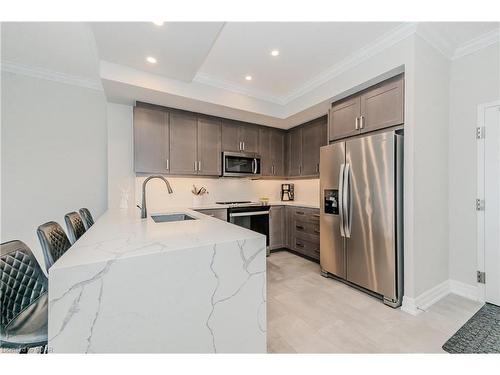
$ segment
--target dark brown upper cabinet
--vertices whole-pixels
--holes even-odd
[[[329,131],[330,135],[330,140],[333,140],[347,137],[359,134],[360,99],[360,97],[355,97],[333,104],[330,113],[330,127]]]
[[[222,150],[226,151],[254,153],[259,153],[259,127],[253,124],[246,123],[228,120],[223,120],[222,127]]]
[[[287,143],[287,159],[288,165],[287,172],[287,176],[292,177],[315,177],[319,176],[319,165],[320,147],[327,144],[327,117],[324,116],[289,130]]]
[[[313,121],[304,126],[302,130],[302,165],[301,172],[302,176],[319,176],[320,148],[321,147],[327,144],[327,117],[323,117]]]
[[[198,165],[197,172],[199,175],[212,176],[217,176],[221,175],[221,120],[216,118],[204,117],[198,117],[198,126],[197,133],[198,137],[197,144]]]
[[[262,176],[272,176],[281,177],[285,176],[284,164],[285,132],[281,130],[268,127],[261,127],[259,130],[259,151],[261,158],[261,172]]]
[[[197,150],[197,119],[196,115],[190,113],[173,111],[170,115],[170,174],[187,175],[197,174],[198,167]]]
[[[367,132],[384,128],[400,125],[404,123],[404,83],[402,75],[391,79],[369,89],[361,95],[360,101],[361,109],[360,128],[362,132]]]
[[[288,134],[288,176],[292,177],[296,177],[301,176],[302,166],[302,127],[298,127],[290,130]]]
[[[164,174],[169,173],[170,164],[169,155],[169,118],[166,112],[154,109],[142,107],[134,107],[134,170],[138,173],[160,173]]]
[[[271,128],[267,127],[261,127],[259,130],[259,144],[261,160],[261,176],[272,176],[273,172],[271,156],[271,143],[270,139],[271,137]]]
[[[399,75],[369,88],[348,98],[332,104],[330,112],[329,135],[329,140],[331,141],[351,136],[376,130],[400,125],[404,123],[404,80],[403,75]]]
[[[285,138],[284,131],[276,129],[271,129],[270,134],[270,153],[272,166],[272,170],[273,176],[285,176],[284,159]]]

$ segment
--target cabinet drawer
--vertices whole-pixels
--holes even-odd
[[[319,243],[319,224],[313,223],[311,222],[295,221],[295,225],[293,229],[295,234],[296,238],[300,238],[306,240],[317,242]]]
[[[296,221],[308,222],[315,223],[319,223],[319,210],[317,209],[301,208],[294,208],[293,211],[293,216]]]
[[[310,257],[315,259],[319,259],[320,252],[320,248],[319,243],[317,243],[310,241],[298,238],[295,238],[294,243],[294,250],[302,254]]]

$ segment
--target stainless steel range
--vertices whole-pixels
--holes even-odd
[[[217,204],[228,205],[227,214],[227,221],[239,226],[249,229],[262,234],[266,236],[266,246],[269,247],[269,212],[270,206],[258,202],[246,201],[230,201],[226,202],[216,202]]]

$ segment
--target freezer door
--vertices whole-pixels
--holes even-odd
[[[321,269],[342,278],[346,278],[345,246],[345,242],[341,228],[341,214],[340,196],[341,190],[340,181],[345,161],[345,143],[341,142],[332,145],[321,147],[320,152],[320,259]]]
[[[390,132],[352,140],[346,142],[346,168],[349,172],[347,177],[348,207],[347,231],[350,235],[346,245],[347,263],[347,280],[389,298],[396,298],[396,246],[395,223],[395,136],[393,132]]]

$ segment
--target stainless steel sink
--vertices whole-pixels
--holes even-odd
[[[151,217],[156,223],[169,222],[181,221],[192,220],[197,220],[197,218],[191,216],[183,213],[176,213],[172,214],[161,214],[151,215]]]

